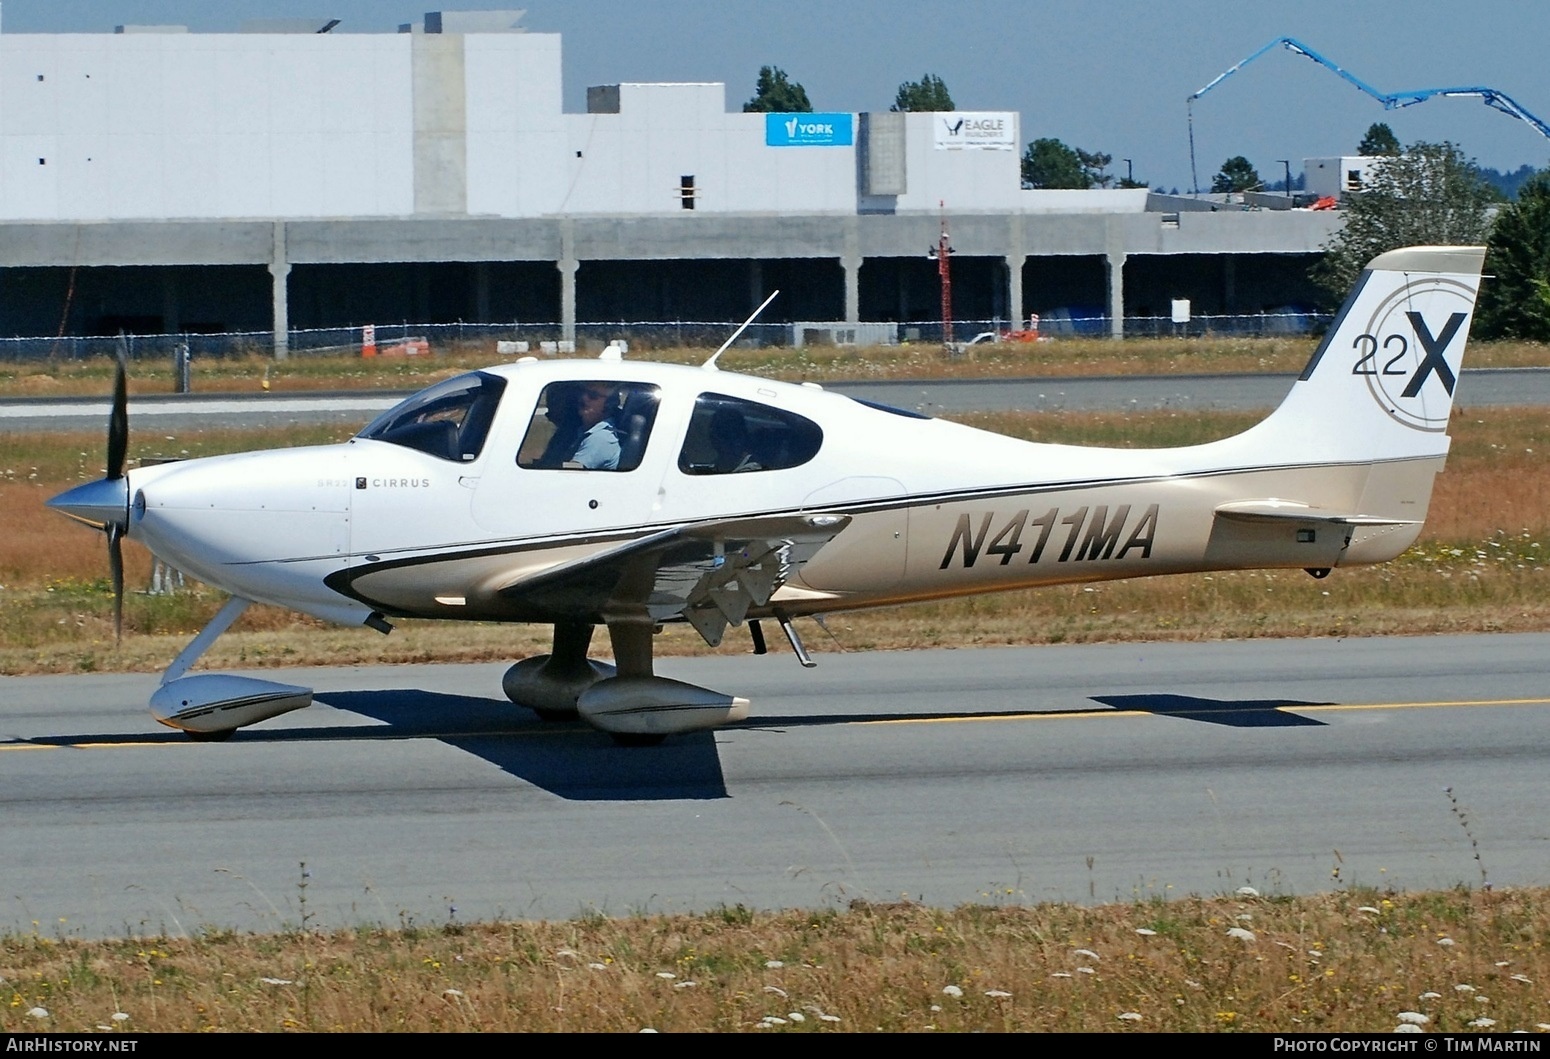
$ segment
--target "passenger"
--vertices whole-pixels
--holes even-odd
[[[751,454],[745,418],[739,409],[724,406],[716,410],[712,417],[709,429],[709,438],[715,454],[712,473],[736,473],[761,470],[761,465]]]

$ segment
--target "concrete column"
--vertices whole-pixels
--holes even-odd
[[[1021,254],[1011,254],[1006,257],[1008,300],[1008,311],[1011,318],[1010,330],[1023,330],[1026,325],[1026,317],[1024,313],[1023,279],[1022,275],[1024,260]]]
[[[1111,321],[1110,326],[1110,337],[1115,338],[1122,338],[1124,334],[1124,289],[1123,270],[1127,255],[1122,251],[1109,250],[1107,256],[1108,309]]]
[[[275,360],[285,360],[288,356],[289,319],[288,308],[288,277],[291,267],[287,259],[285,222],[277,221],[274,225],[272,261],[269,267],[272,278],[273,350]]]
[[[562,341],[576,342],[576,275],[580,265],[575,256],[574,228],[571,220],[567,218],[561,221],[560,231],[561,239],[561,257],[557,264],[562,279],[561,302]]]
[[[844,236],[844,251],[841,258],[841,262],[844,273],[845,293],[844,297],[845,319],[846,324],[856,324],[860,322],[859,296],[859,271],[863,263],[860,245],[858,217],[846,217]]]
[[[859,272],[862,262],[862,258],[846,256],[840,260],[844,271],[845,297],[845,323],[850,324],[858,324],[860,319],[859,304]]]
[[[1011,330],[1022,330],[1026,322],[1023,287],[1023,268],[1026,257],[1023,236],[1023,215],[1014,213],[1010,219],[1008,234],[1008,252],[1006,256],[1008,309],[1011,320]]]

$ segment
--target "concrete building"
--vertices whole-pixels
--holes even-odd
[[[409,320],[551,323],[566,337],[588,320],[739,320],[775,286],[783,292],[769,319],[909,322],[939,319],[936,265],[925,256],[950,221],[957,319],[1015,321],[1032,312],[1091,312],[1117,334],[1125,317],[1167,315],[1172,298],[1191,298],[1197,313],[1255,312],[1312,299],[1305,269],[1339,220],[1305,212],[1148,212],[1146,191],[1037,192],[1021,188],[1019,115],[1001,113],[760,115],[729,111],[723,84],[619,84],[589,88],[586,114],[562,109],[560,37],[520,31],[520,12],[441,13],[392,35],[325,32],[311,22],[264,23],[231,33],[186,33],[179,27],[126,27],[109,34],[0,35],[0,335],[273,329],[280,352],[291,329]]]

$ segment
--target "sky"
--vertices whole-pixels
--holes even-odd
[[[804,87],[817,110],[887,110],[900,83],[931,73],[943,78],[960,110],[1018,110],[1023,142],[1046,136],[1115,158],[1111,172],[1123,176],[1129,158],[1137,181],[1188,191],[1192,185],[1187,97],[1278,36],[1296,38],[1382,92],[1454,86],[1491,86],[1550,123],[1550,4],[1539,0],[1253,0],[1107,0],[530,0],[526,3],[463,0],[445,10],[525,8],[527,29],[563,35],[565,109],[583,112],[587,85],[637,81],[720,81],[727,84],[727,109],[741,110],[763,65],[779,66]],[[1402,143],[1449,140],[1485,167],[1550,166],[1550,142],[1528,125],[1470,99],[1439,99],[1393,112],[1304,57],[1276,48],[1219,84],[1193,105],[1196,170],[1202,187],[1229,156],[1245,155],[1268,182],[1281,180],[1283,158],[1299,173],[1302,158],[1353,153],[1369,124],[1386,121]],[[436,8],[388,0],[2,0],[0,33],[109,32],[118,24],[181,24],[197,31],[233,31],[246,19],[313,16],[342,19],[335,32],[390,32]]]

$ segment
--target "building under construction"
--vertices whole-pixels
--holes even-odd
[[[517,12],[444,13],[392,33],[350,33],[323,23],[265,23],[210,35],[169,27],[120,27],[116,33],[0,36],[0,335],[272,331],[280,351],[293,331],[403,321],[527,324],[569,339],[590,321],[740,320],[775,287],[783,292],[765,319],[845,324],[934,322],[942,316],[936,248],[944,214],[951,226],[954,316],[1015,326],[1030,314],[1090,320],[1117,335],[1128,318],[1168,317],[1174,299],[1188,299],[1196,314],[1256,314],[1314,300],[1306,269],[1340,223],[1334,213],[1236,207],[1189,210],[1139,190],[1037,191],[1020,186],[1021,127],[1015,112],[754,114],[729,112],[723,84],[618,84],[589,88],[585,114],[562,109],[560,37],[520,30]]]

